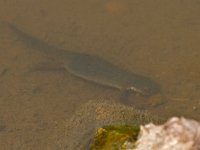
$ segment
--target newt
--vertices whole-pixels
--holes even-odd
[[[32,49],[36,49],[44,53],[47,53],[62,61],[64,65],[63,67],[69,72],[73,75],[82,79],[105,86],[117,89],[121,91],[128,91],[132,93],[137,94],[148,97],[160,92],[160,86],[153,80],[148,77],[128,71],[112,63],[105,59],[95,55],[77,52],[72,51],[57,47],[46,42],[31,35],[24,31],[14,24],[8,23],[7,24],[10,28],[15,34],[19,40],[23,42],[26,46]]]

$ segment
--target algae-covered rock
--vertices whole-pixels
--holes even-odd
[[[133,126],[135,125],[129,126],[131,125],[110,125],[102,127],[98,129],[97,128],[96,134],[90,145],[90,150],[124,150],[128,148],[134,148],[135,146],[135,142],[137,138],[139,131],[139,126],[137,125]]]

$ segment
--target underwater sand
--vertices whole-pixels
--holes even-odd
[[[155,95],[148,98],[140,98],[130,97],[128,104],[142,110],[147,110],[153,114],[159,114],[161,118],[166,118],[174,115],[190,117],[195,119],[200,120],[200,105],[199,101],[200,95],[200,80],[199,76],[200,72],[200,47],[199,43],[200,37],[200,27],[199,16],[200,6],[198,1],[180,1],[176,0],[172,2],[166,1],[132,1],[128,0],[122,1],[92,1],[88,0],[83,2],[79,0],[67,1],[61,0],[57,1],[47,0],[34,0],[6,1],[2,0],[0,3],[0,21],[5,21],[13,23],[17,25],[32,35],[61,48],[75,52],[91,54],[100,57],[125,70],[149,77],[161,86],[162,94],[167,103],[157,107],[151,107],[163,97]],[[0,119],[0,145],[4,150],[17,149],[24,150],[59,149],[59,145],[61,144],[59,136],[67,139],[64,132],[67,131],[67,126],[71,124],[70,119],[76,117],[76,112],[91,100],[97,101],[103,99],[114,105],[120,102],[119,98],[121,94],[120,92],[111,88],[98,86],[82,80],[63,70],[62,65],[62,61],[45,53],[42,53],[37,50],[31,50],[16,37],[9,28],[0,24]],[[49,67],[33,72],[29,72],[32,68],[40,64],[44,64]],[[71,128],[71,135],[75,135],[77,128]],[[90,125],[85,132],[95,126]],[[65,149],[68,144],[64,142]],[[86,139],[90,137],[87,133]],[[120,103],[125,107],[129,107]]]

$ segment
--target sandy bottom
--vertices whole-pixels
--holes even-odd
[[[183,116],[200,120],[200,80],[199,76],[200,72],[200,47],[199,43],[200,39],[200,21],[199,23],[200,6],[198,1],[175,0],[171,2],[150,0],[146,1],[118,0],[107,1],[107,0],[86,1],[76,0],[70,1],[60,0],[56,1],[50,0],[21,0],[17,1],[13,0],[8,1],[0,0],[0,102],[0,141],[1,149],[8,150],[47,150],[57,150],[64,149],[71,150],[75,148],[84,149],[96,127],[109,123],[116,123],[120,122],[133,123],[143,123],[154,119],[153,115],[159,115],[158,117],[165,119],[171,116]],[[121,94],[119,91],[87,82],[77,78],[62,68],[62,61],[50,55],[41,53],[38,50],[29,48],[15,36],[9,28],[5,26],[4,21],[14,23],[32,35],[56,46],[71,51],[91,54],[99,56],[128,71],[143,75],[153,79],[161,86],[161,94],[146,98],[130,97],[128,102],[120,101]],[[46,69],[41,69],[37,71],[31,71],[35,66],[45,65]],[[158,105],[161,99],[164,103]]]

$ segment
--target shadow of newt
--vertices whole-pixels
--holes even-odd
[[[44,53],[47,53],[62,61],[66,70],[75,76],[90,82],[109,87],[118,89],[128,94],[124,94],[124,98],[131,93],[133,93],[137,95],[141,95],[145,97],[148,97],[161,92],[160,87],[156,82],[149,78],[145,76],[130,72],[115,65],[104,59],[94,55],[76,52],[66,50],[57,47],[39,39],[27,33],[15,25],[16,24],[6,23],[9,28],[14,32],[18,39],[22,42],[28,47],[32,49],[36,49]]]

